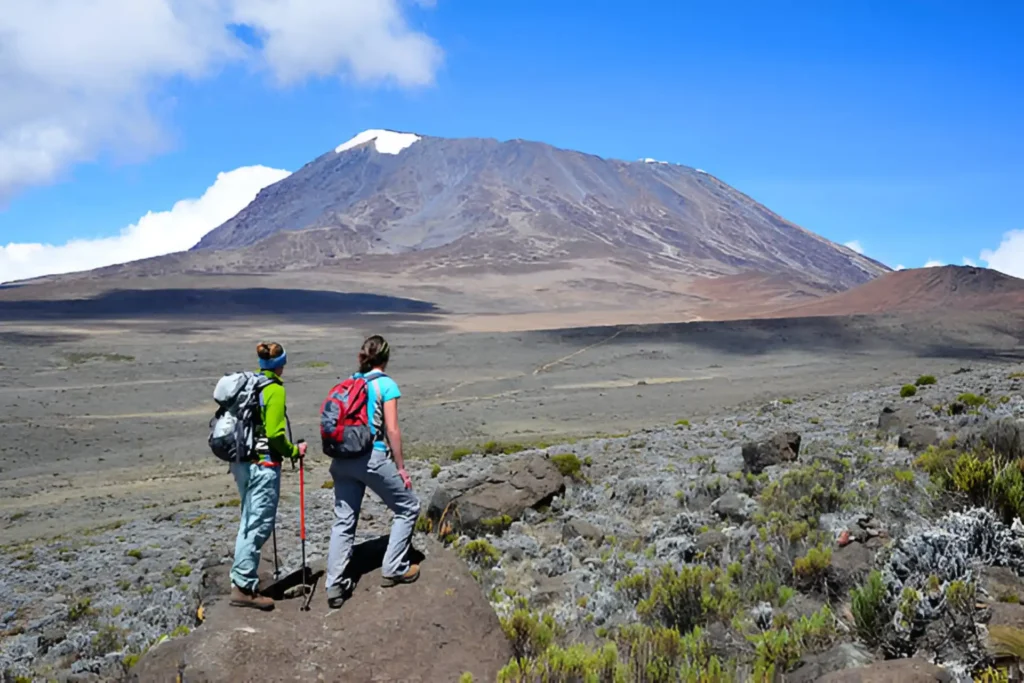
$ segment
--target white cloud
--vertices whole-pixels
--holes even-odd
[[[906,267],[902,264],[900,264],[896,266],[894,270],[898,271],[906,269]]]
[[[85,270],[186,250],[195,245],[204,235],[236,214],[253,200],[261,189],[288,176],[288,171],[260,166],[250,166],[219,174],[215,182],[197,199],[186,199],[176,202],[170,210],[155,213],[149,212],[136,223],[125,228],[118,235],[104,238],[73,240],[59,246],[35,243],[13,243],[0,247],[0,282]]]
[[[923,267],[925,268],[940,267],[946,265],[942,262],[937,260],[928,260]]]
[[[854,240],[844,243],[844,246],[850,249],[859,254],[863,254],[864,250],[862,246],[858,240]]]
[[[962,260],[963,265],[972,267],[976,267],[978,265],[977,264],[974,260],[967,257],[964,257]]]
[[[94,159],[103,152],[136,156],[158,150],[165,142],[152,108],[161,84],[171,79],[201,80],[227,64],[238,63],[268,71],[279,85],[293,84],[308,77],[338,75],[354,83],[393,82],[402,87],[429,85],[440,65],[443,53],[432,39],[408,26],[399,0],[0,0],[0,169],[0,202],[28,186],[51,182],[72,164]],[[258,37],[256,48],[244,43],[231,28],[241,24]]]
[[[984,249],[980,254],[979,258],[987,267],[1015,277],[1024,277],[1024,230],[1012,230],[1003,234],[1000,244],[994,249]]]

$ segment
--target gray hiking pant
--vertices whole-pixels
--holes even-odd
[[[374,449],[370,455],[352,459],[333,459],[329,469],[334,483],[336,521],[332,529],[328,556],[326,588],[340,587],[351,557],[357,522],[366,487],[377,494],[395,515],[381,572],[384,577],[401,576],[409,570],[410,564],[407,556],[421,504],[413,491],[405,488],[396,466],[386,452]]]

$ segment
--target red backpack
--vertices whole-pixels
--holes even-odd
[[[333,458],[354,458],[369,454],[373,448],[374,438],[373,428],[368,422],[368,381],[362,376],[352,376],[336,384],[329,392],[322,405],[320,425],[323,452]]]

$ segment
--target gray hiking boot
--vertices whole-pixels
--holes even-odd
[[[345,601],[351,596],[352,588],[351,582],[343,581],[343,582],[327,588],[327,594],[328,606],[332,609],[336,609],[342,607]]]
[[[381,583],[381,587],[392,587],[401,584],[407,584],[415,582],[418,578],[420,573],[419,565],[413,563],[403,575],[391,577],[383,577]]]

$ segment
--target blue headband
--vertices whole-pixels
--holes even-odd
[[[283,352],[280,356],[269,359],[259,359],[259,365],[261,369],[276,371],[283,367],[287,361],[287,353]]]

